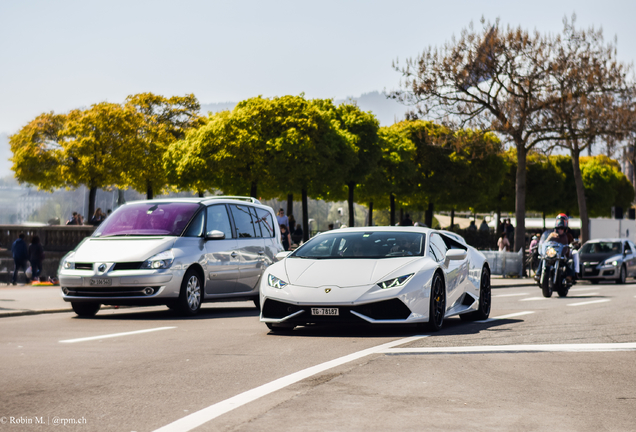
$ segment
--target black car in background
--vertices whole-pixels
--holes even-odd
[[[625,283],[626,278],[636,276],[636,247],[632,241],[626,239],[616,238],[609,238],[607,239],[596,239],[586,242],[581,248],[579,252],[579,257],[581,268],[581,278],[596,283],[603,280],[614,280],[620,284]]]

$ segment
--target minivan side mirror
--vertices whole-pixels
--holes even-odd
[[[206,233],[205,238],[207,240],[221,240],[225,239],[225,234],[221,231],[217,230],[213,230]]]

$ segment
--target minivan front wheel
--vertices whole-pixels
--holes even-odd
[[[202,298],[202,284],[200,276],[196,270],[190,268],[186,273],[182,281],[179,297],[175,305],[178,312],[185,316],[193,316],[197,314],[201,306]]]

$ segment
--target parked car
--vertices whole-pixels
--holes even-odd
[[[636,276],[636,248],[633,242],[623,238],[610,238],[606,239],[596,239],[586,242],[579,251],[581,266],[581,278],[596,283],[603,280],[614,280],[619,284],[625,283],[626,278]]]
[[[458,315],[465,320],[482,320],[489,317],[491,302],[490,273],[488,264],[483,254],[470,246],[457,234],[420,227],[362,227],[328,231],[314,237],[291,253],[283,252],[287,256],[267,269],[261,281],[261,320],[274,332],[287,332],[297,326],[311,324],[356,323],[379,324],[419,324],[435,331],[440,329],[446,317]]]
[[[70,302],[78,316],[94,316],[102,305],[166,305],[185,315],[196,315],[203,302],[235,299],[252,300],[259,305],[259,281],[265,269],[275,262],[277,254],[283,250],[274,211],[252,197],[212,197],[185,199],[160,199],[132,202],[124,205],[111,214],[93,233],[62,259],[58,273],[64,301]]]

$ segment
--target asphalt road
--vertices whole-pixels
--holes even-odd
[[[591,285],[583,283],[576,285],[567,298],[543,299],[538,286],[493,289],[493,319],[486,322],[466,323],[456,318],[447,319],[441,333],[419,335],[414,327],[352,328],[309,327],[296,329],[291,335],[273,335],[257,320],[258,312],[250,302],[205,305],[199,318],[181,319],[165,308],[103,310],[93,319],[80,319],[69,313],[0,318],[0,431],[44,430],[117,431],[191,430],[206,431],[376,431],[427,430],[516,431],[634,431],[636,427],[636,285]]]

